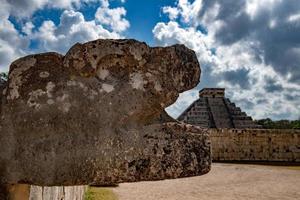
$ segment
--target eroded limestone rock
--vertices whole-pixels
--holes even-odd
[[[198,127],[179,123],[168,116],[164,109],[175,101],[180,93],[196,86],[200,76],[200,69],[195,53],[182,45],[152,48],[143,43],[133,40],[98,40],[86,43],[74,45],[65,56],[55,53],[49,53],[30,55],[19,59],[12,63],[10,67],[9,78],[2,98],[0,130],[0,184],[22,183],[49,186],[57,185],[108,184],[147,180],[155,180],[193,176],[204,174],[210,170],[210,145],[207,133]]]

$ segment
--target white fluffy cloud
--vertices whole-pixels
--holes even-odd
[[[4,0],[0,8],[0,71],[7,71],[10,63],[15,59],[26,54],[44,51],[56,51],[64,53],[76,42],[84,42],[100,38],[122,38],[123,31],[127,30],[129,26],[129,22],[125,19],[126,11],[123,7],[111,8],[108,0],[30,0],[26,1],[18,0]],[[62,9],[63,11],[60,17],[60,21],[57,26],[53,21],[49,20],[43,22],[40,27],[36,27],[31,19],[31,15],[36,11],[45,8],[53,8]],[[82,3],[90,3],[92,2],[100,2],[100,5],[94,19],[87,21],[81,12],[75,10],[80,7]],[[15,17],[22,28],[19,31],[10,20],[10,16]],[[34,43],[36,47],[34,49],[30,48],[30,43]],[[104,20],[98,20],[101,13]]]
[[[178,16],[179,14],[179,10],[176,8],[170,6],[167,6],[163,7],[163,13],[168,14],[168,15],[171,20],[175,20]]]
[[[37,40],[39,44],[40,50],[49,51],[57,51],[63,53],[75,43],[78,42],[84,42],[95,39],[100,38],[119,38],[121,37],[118,33],[109,31],[103,28],[102,25],[96,23],[94,20],[90,21],[85,21],[84,17],[82,13],[71,10],[65,10],[62,14],[60,18],[60,24],[56,27],[53,21],[47,21],[43,22],[42,26],[38,30],[38,31],[33,34],[32,39]]]
[[[276,26],[284,23],[275,17],[266,17],[276,9],[281,9],[278,5],[282,1],[272,0],[264,0],[265,5],[260,1],[252,0],[247,2],[241,1],[197,0],[193,1],[183,0],[179,0],[174,7],[167,6],[161,9],[169,16],[170,21],[166,23],[161,22],[157,23],[153,30],[154,37],[159,45],[170,45],[176,43],[180,43],[184,44],[195,51],[201,65],[202,72],[200,85],[196,88],[181,95],[175,104],[166,110],[173,116],[177,116],[191,103],[198,98],[198,90],[203,87],[225,87],[227,95],[240,106],[249,114],[258,119],[261,118],[271,117],[275,119],[286,118],[294,119],[300,116],[300,83],[291,81],[294,73],[283,73],[271,62],[267,62],[266,52],[268,49],[265,41],[257,36],[261,33],[269,33],[269,40],[279,36],[274,30]],[[287,15],[286,19],[296,18],[297,8],[290,12],[281,8]],[[300,56],[296,47],[291,47],[287,46],[287,51],[291,51]],[[269,30],[260,30],[265,26],[264,23],[269,25]],[[283,35],[282,40],[288,40],[290,39]],[[257,30],[248,30],[257,27]],[[290,27],[296,26],[294,23]]]
[[[117,32],[122,32],[129,28],[130,25],[128,21],[124,18],[126,14],[126,10],[122,7],[114,8],[109,8],[109,6],[108,1],[103,1],[102,5],[103,6],[98,8],[96,13],[95,15],[96,21],[102,24],[107,25],[108,25],[111,30]]]
[[[82,3],[86,3],[102,1],[100,0],[3,0],[7,10],[10,14],[18,18],[28,18],[37,10],[42,9],[46,7],[48,8],[69,9],[75,9],[80,7]]]
[[[15,58],[24,55],[24,51],[23,49],[27,47],[29,43],[28,39],[26,37],[19,35],[18,31],[14,28],[14,26],[9,20],[3,19],[1,20],[0,21],[0,71],[3,71],[8,68],[6,66]]]
[[[26,34],[26,35],[30,35],[32,32],[33,27],[34,29],[34,24],[33,23],[29,21],[30,22],[26,22],[24,26],[22,28],[22,32]]]

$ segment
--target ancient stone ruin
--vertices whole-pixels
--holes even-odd
[[[6,199],[15,184],[28,184],[44,186],[81,185],[102,185],[126,182],[156,180],[194,176],[205,174],[210,170],[211,159],[210,152],[210,143],[207,132],[198,127],[181,123],[173,119],[165,112],[164,108],[172,104],[181,92],[191,89],[199,83],[200,69],[195,53],[182,45],[175,45],[168,47],[156,47],[152,48],[143,43],[133,40],[97,40],[82,44],[75,44],[65,56],[55,53],[46,53],[26,56],[15,61],[10,65],[9,78],[2,91],[1,102],[0,139],[0,181],[1,199]]]
[[[260,128],[260,125],[255,124],[251,117],[244,112],[227,98],[225,98],[225,88],[203,88],[199,93],[199,98],[186,109],[178,118],[178,120],[191,124],[200,126],[206,128]]]

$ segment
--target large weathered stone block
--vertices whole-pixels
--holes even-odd
[[[193,176],[204,174],[210,170],[210,145],[208,134],[203,130],[197,127],[180,123],[168,116],[164,109],[175,101],[180,93],[196,86],[199,81],[200,69],[195,53],[182,45],[176,45],[169,47],[158,47],[152,48],[143,43],[133,40],[98,40],[86,43],[74,45],[65,56],[55,53],[48,53],[32,55],[21,58],[11,64],[8,81],[2,97],[0,132],[0,184],[22,183],[49,186],[58,185],[103,184],[148,180],[155,180]]]

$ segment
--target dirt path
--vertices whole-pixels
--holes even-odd
[[[120,186],[112,190],[118,195],[119,200],[251,200],[295,200],[300,199],[300,170],[296,170],[283,167],[264,166],[254,165],[224,164],[213,164],[211,172],[204,176],[180,179],[151,182],[127,183],[118,185]]]

